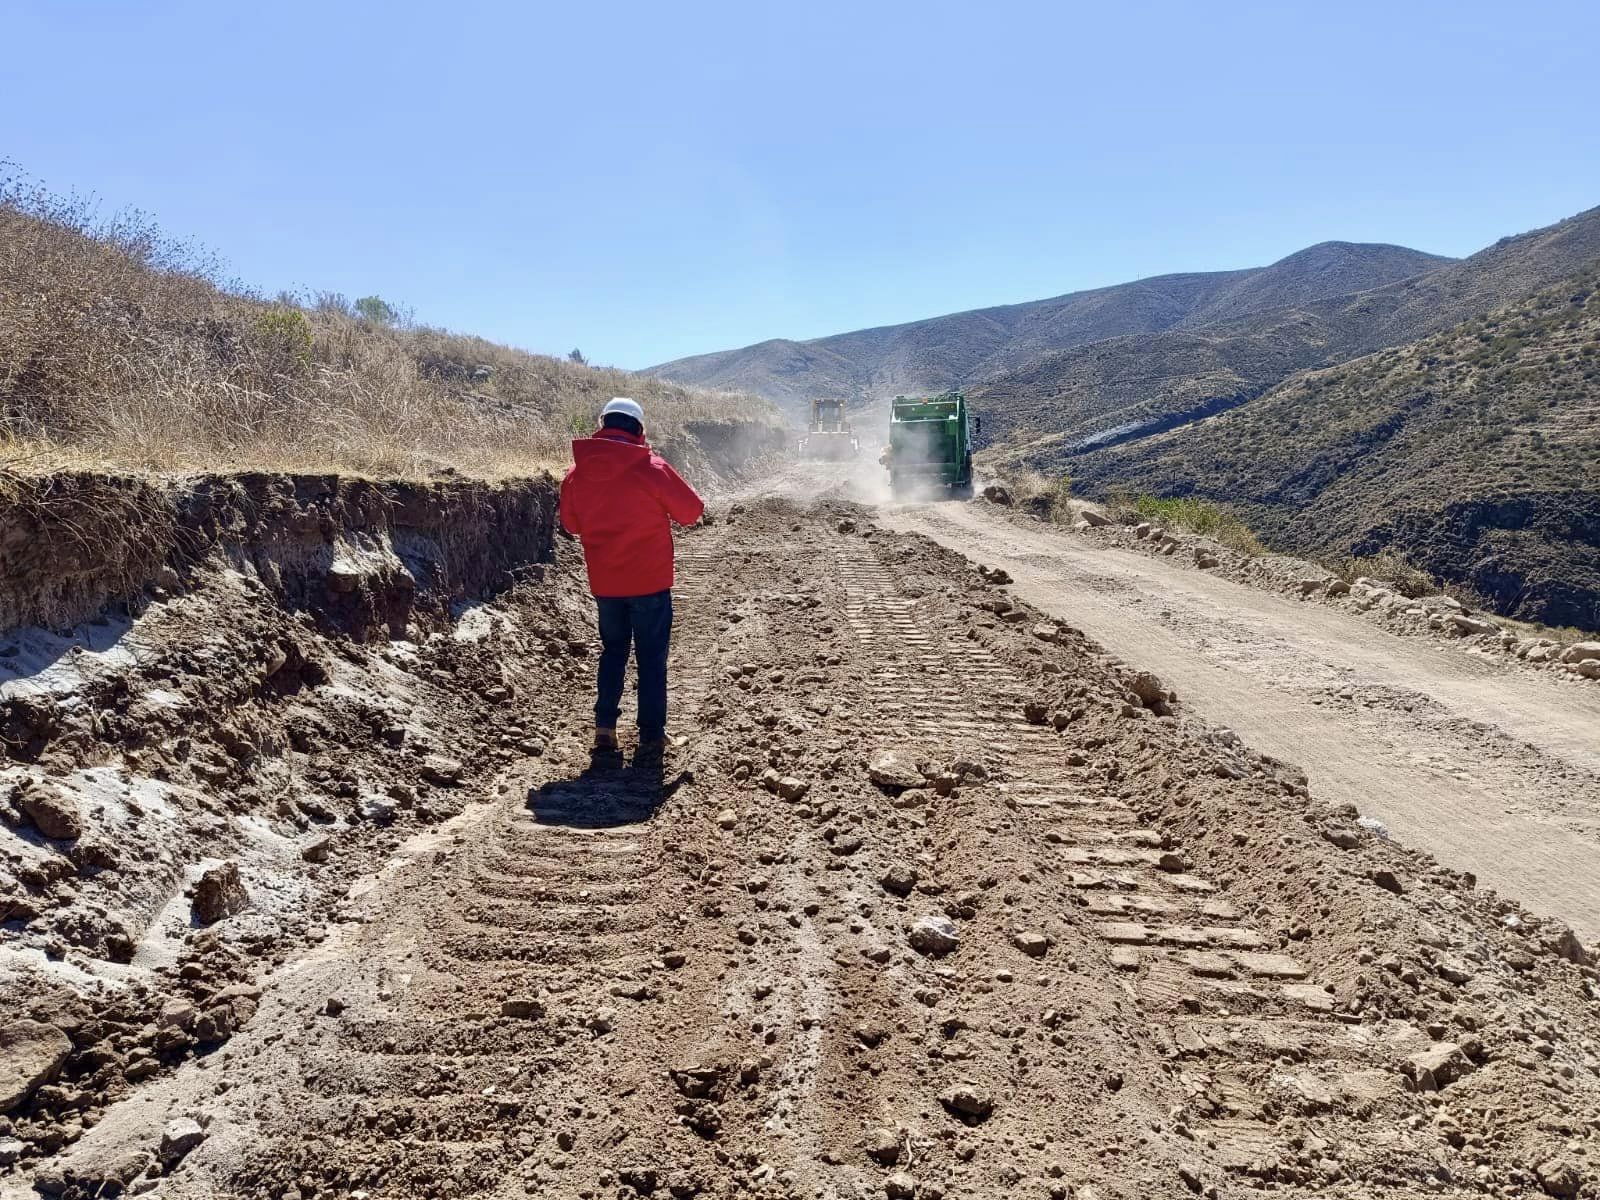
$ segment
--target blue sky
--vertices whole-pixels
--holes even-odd
[[[1600,3],[1522,2],[1028,3],[582,4],[301,2],[242,5],[141,0],[0,0],[8,47],[0,68],[0,155],[56,189],[95,193],[107,207],[136,206],[220,252],[238,276],[261,289],[305,288],[380,295],[413,308],[419,320],[550,353],[580,347],[594,360],[632,367],[777,336],[804,337],[1042,296],[1164,272],[1260,265],[1321,239],[1390,241],[1455,255],[1600,203],[1600,99],[1595,90]]]

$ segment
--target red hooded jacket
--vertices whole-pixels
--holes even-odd
[[[626,597],[648,595],[672,588],[674,580],[671,522],[691,526],[703,515],[704,502],[667,462],[652,452],[645,439],[617,429],[606,429],[572,443],[574,462],[560,488],[560,517],[563,527],[582,542],[591,592],[598,597]]]

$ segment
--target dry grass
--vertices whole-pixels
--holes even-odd
[[[1433,575],[1412,563],[1400,553],[1392,550],[1385,550],[1375,555],[1347,556],[1330,564],[1333,570],[1349,583],[1364,576],[1389,585],[1401,595],[1412,599],[1439,593],[1440,583]]]
[[[701,392],[615,370],[597,369],[434,329],[368,321],[339,296],[268,301],[225,279],[213,257],[169,236],[137,213],[101,218],[93,202],[55,196],[0,165],[0,474],[85,465],[161,470],[307,470],[412,477],[447,468],[487,477],[526,474],[567,461],[569,437],[589,430],[606,397],[627,393],[645,404],[653,439],[671,439],[696,420],[778,422],[775,408],[755,397]]]

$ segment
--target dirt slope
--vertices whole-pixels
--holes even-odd
[[[1353,615],[1267,593],[1172,562],[1109,548],[1048,527],[1016,528],[981,506],[940,504],[894,510],[881,519],[890,528],[915,531],[1012,573],[1019,594],[1049,613],[1083,628],[1113,652],[1158,672],[1209,718],[1233,728],[1247,743],[1304,766],[1318,795],[1351,803],[1384,822],[1400,841],[1435,853],[1445,864],[1474,872],[1483,883],[1563,918],[1589,938],[1600,937],[1600,873],[1593,868],[1600,837],[1600,697],[1593,688],[1558,685],[1510,668],[1397,636]]]
[[[482,801],[371,860],[300,947],[264,964],[242,1029],[74,1124],[75,1143],[0,1185],[77,1197],[153,1190],[166,1197],[889,1197],[893,1200],[1027,1196],[1097,1200],[1205,1196],[1591,1195],[1600,1093],[1595,971],[1567,931],[1360,827],[1355,811],[1308,792],[1300,771],[1202,723],[1149,674],[1115,664],[1077,628],[1046,621],[933,542],[874,530],[864,509],[762,500],[682,539],[675,725],[691,739],[661,767],[586,756],[586,605],[568,546],[541,585],[524,583],[477,611],[475,657],[498,665],[499,712],[464,705],[462,798]],[[462,643],[444,630],[421,645],[419,681],[447,680],[434,647]],[[537,755],[493,735],[511,722],[539,732]]]

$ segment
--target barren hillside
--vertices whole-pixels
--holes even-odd
[[[1396,550],[1440,577],[1468,587],[1502,612],[1555,624],[1600,627],[1600,273],[1593,269],[1444,333],[1291,381],[1223,416],[1071,459],[1071,471],[1091,490],[1121,484],[1163,495],[1196,495],[1233,504],[1275,545],[1301,553],[1332,555]]]
[[[1450,260],[1395,246],[1331,242],[1315,246],[1261,269],[1163,276],[1034,302],[979,310],[800,342],[775,340],[738,350],[698,356],[651,368],[649,373],[682,383],[748,391],[767,396],[796,411],[814,395],[838,395],[854,402],[975,383],[1054,351],[1125,336],[1193,326],[1377,287],[1422,273]]]

